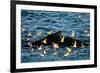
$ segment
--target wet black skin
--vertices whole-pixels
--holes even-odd
[[[32,42],[33,48],[34,46],[38,46],[38,47],[42,45],[45,46],[51,45],[53,48],[53,43],[58,44],[60,48],[61,47],[73,47],[73,45],[75,42],[76,40],[77,44],[77,47],[74,48],[78,48],[82,47],[82,42],[85,47],[90,45],[87,44],[85,43],[84,42],[71,37],[66,37],[64,38],[64,42],[61,42],[61,36],[62,38],[61,31],[58,31],[58,32],[51,34],[45,37],[44,38],[34,42]],[[41,42],[44,40],[47,39],[46,42],[46,43]],[[27,46],[28,46],[28,45],[27,44]]]

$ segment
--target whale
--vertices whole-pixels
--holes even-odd
[[[69,36],[64,36],[61,34],[61,31],[58,31],[58,32],[52,33],[52,34],[48,35],[45,37],[41,39],[33,42],[31,42],[31,45],[32,47],[40,47],[42,45],[42,46],[51,46],[52,48],[60,48],[61,47],[61,48],[64,48],[64,47],[71,47],[71,48],[80,48],[80,47],[86,47],[90,45],[84,42],[73,37],[69,37]],[[27,46],[29,46],[28,44]],[[55,47],[56,46],[56,47]],[[57,47],[58,46],[58,47]]]

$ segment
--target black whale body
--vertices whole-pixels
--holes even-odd
[[[78,48],[83,46],[82,45],[86,46],[84,47],[89,46],[88,44],[74,38],[69,37],[65,37],[64,40],[64,42],[61,42],[61,38],[62,34],[61,36],[61,31],[58,31],[58,32],[51,34],[45,37],[44,38],[34,42],[32,42],[33,47],[36,46],[38,47],[42,45],[45,46],[49,46],[49,45],[53,46],[53,43],[58,44],[56,45],[60,45],[58,46],[63,48],[64,47],[73,47],[73,46],[76,40],[77,44],[76,43],[77,47],[74,48]],[[46,43],[42,42],[42,41],[46,39]],[[28,46],[28,45],[27,44],[27,46]]]

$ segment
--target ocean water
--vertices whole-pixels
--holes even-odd
[[[86,60],[90,59],[90,46],[86,47],[74,48],[70,48],[71,50],[70,54],[68,56],[64,56],[65,52],[67,52],[66,48],[61,48],[57,49],[57,54],[55,55],[53,55],[54,50],[51,48],[47,46],[44,47],[47,47],[45,56],[41,56],[40,53],[40,52],[36,47],[32,53],[32,48],[28,47],[24,47],[30,42],[28,41],[33,42],[43,38],[44,37],[48,35],[48,32],[55,33],[53,32],[61,31],[61,33],[63,36],[67,36],[71,37],[73,30],[74,32],[74,38],[75,38],[84,42],[88,44],[90,43],[90,15],[89,13],[73,12],[67,12],[47,11],[31,10],[21,10],[21,61],[22,63],[35,62],[39,62],[56,61],[69,61],[82,60]]]

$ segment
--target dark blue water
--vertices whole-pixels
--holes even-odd
[[[53,33],[59,31],[61,31],[61,33],[63,36],[67,36],[71,37],[72,32],[73,30],[75,34],[74,38],[78,39],[84,42],[89,44],[90,42],[90,35],[89,37],[90,31],[90,15],[89,13],[73,12],[58,12],[54,11],[54,12],[49,11],[45,11],[29,10],[22,10],[21,13],[21,29],[22,27],[21,36],[21,44],[22,42],[21,47],[22,45],[21,50],[21,61],[22,63],[33,62],[38,62],[55,61],[63,61],[74,60],[72,61],[77,60],[85,60],[90,59],[90,47],[78,48],[71,48],[71,50],[72,50],[70,55],[68,56],[64,56],[64,54],[66,50],[65,48],[60,48],[57,50],[58,54],[54,55],[52,54],[53,52],[52,48],[49,47],[47,47],[51,49],[48,50],[47,48],[45,56],[44,57],[40,56],[40,51],[36,49],[35,49],[33,53],[29,47],[25,47],[25,46],[28,42],[27,41],[29,40],[33,42],[38,40],[48,35],[48,32],[52,31],[51,32]],[[30,32],[32,35],[30,38],[28,35]],[[41,33],[41,34],[37,36],[37,33]]]

